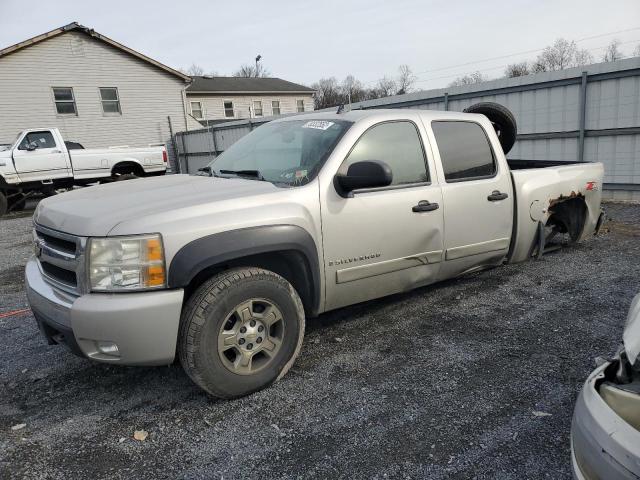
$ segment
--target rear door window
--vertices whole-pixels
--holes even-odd
[[[465,121],[435,121],[431,123],[441,160],[446,182],[453,182],[467,181],[493,177],[497,171],[496,160],[484,129],[478,123]]]

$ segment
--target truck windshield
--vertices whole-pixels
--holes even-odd
[[[259,127],[239,140],[209,164],[207,170],[217,176],[237,176],[259,180],[266,180],[277,185],[292,186],[304,185],[313,179],[338,141],[353,123],[342,120],[288,120],[280,122],[271,122]]]

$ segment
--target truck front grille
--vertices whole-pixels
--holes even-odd
[[[69,293],[78,295],[82,293],[82,280],[84,276],[84,251],[86,243],[86,238],[68,234],[37,225],[35,225],[34,232],[35,251],[43,276],[51,285]]]

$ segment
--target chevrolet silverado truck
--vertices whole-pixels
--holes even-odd
[[[566,244],[594,235],[602,218],[600,206],[603,165],[595,162],[555,166],[523,161],[511,167],[504,154],[515,140],[515,123],[509,111],[495,104],[480,104],[469,113],[401,109],[304,114],[272,121],[240,139],[196,176],[180,175],[113,183],[76,190],[42,200],[34,213],[35,254],[26,265],[27,295],[36,320],[49,343],[67,344],[75,353],[96,361],[122,365],[168,365],[177,356],[189,377],[211,395],[227,398],[245,395],[270,385],[287,373],[301,350],[306,319],[330,310],[427,285],[462,274],[543,255],[552,236],[561,234]]]
[[[12,145],[0,150],[0,217],[9,211],[23,209],[27,195],[35,192],[49,195],[58,189],[93,183],[99,181],[131,178],[137,176],[163,175],[167,168],[167,153],[164,146],[134,148],[128,147],[117,147],[97,149],[85,149],[77,142],[65,141],[57,128],[45,129],[41,128],[25,130],[19,133]]]

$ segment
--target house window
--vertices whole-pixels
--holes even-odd
[[[57,87],[53,89],[54,99],[57,113],[63,115],[77,115],[76,105],[72,87]]]
[[[253,101],[254,116],[256,117],[260,117],[263,116],[262,103],[262,101]]]
[[[298,99],[297,101],[296,99],[297,112],[303,112],[305,111],[304,104],[304,100],[300,99]]]
[[[272,104],[272,115],[280,115],[280,101],[276,100],[271,102]]]
[[[194,102],[190,102],[191,111],[191,115],[195,118],[198,119],[202,119],[203,117],[201,102],[197,102],[193,101]]]
[[[108,114],[121,114],[120,104],[119,99],[118,91],[116,87],[101,87],[100,91],[103,113]]]
[[[233,102],[231,101],[224,101],[224,109],[225,117],[228,118],[233,118],[234,116],[234,109]]]

